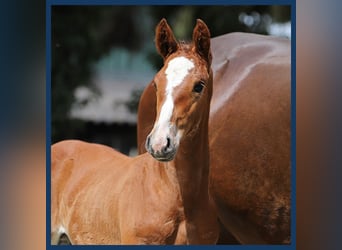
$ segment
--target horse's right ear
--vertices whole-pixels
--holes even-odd
[[[171,29],[166,20],[166,19],[163,18],[159,23],[156,28],[155,42],[158,53],[162,56],[164,60],[178,49],[178,44]]]
[[[211,56],[210,45],[210,32],[207,26],[202,20],[198,19],[197,18],[197,22],[193,32],[193,42],[195,51],[203,57],[209,64],[210,66],[212,60]]]

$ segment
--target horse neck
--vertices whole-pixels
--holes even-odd
[[[216,212],[208,191],[209,163],[208,129],[208,123],[209,109],[208,114],[203,120],[195,133],[182,139],[179,150],[173,162],[176,174],[177,181],[178,181],[185,214],[187,233],[188,239],[190,244],[211,244],[216,242],[218,233],[217,217]]]
[[[182,141],[174,161],[174,163],[182,197],[185,208],[194,206],[199,201],[207,197],[208,191],[209,154],[208,139],[208,127],[206,119],[204,119],[195,133],[190,136],[186,136]]]
[[[200,205],[197,203],[207,202],[209,198],[208,191],[209,165],[209,150],[208,127],[210,104],[212,93],[212,88],[208,86],[208,97],[206,109],[201,112],[203,116],[200,121],[198,126],[192,126],[198,128],[183,137],[174,161],[178,180],[185,208],[189,207],[189,211],[194,206]],[[211,85],[213,78],[213,74],[210,69],[210,77]]]

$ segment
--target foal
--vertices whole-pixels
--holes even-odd
[[[155,124],[146,141],[147,153],[131,158],[105,146],[77,141],[63,141],[52,146],[52,189],[51,238],[52,244],[57,244],[61,234],[65,233],[73,244],[215,244],[218,237],[217,215],[208,192],[209,156],[208,141],[208,120],[212,88],[211,54],[210,49],[210,34],[208,28],[202,21],[198,20],[193,32],[192,44],[178,43],[164,18],[156,27],[156,48],[164,60],[164,66],[156,75],[154,79],[157,115]]]

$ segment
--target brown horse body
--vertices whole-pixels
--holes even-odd
[[[134,158],[130,158],[110,148],[96,144],[91,144],[79,141],[63,141],[52,146],[52,233],[53,243],[57,243],[61,233],[66,233],[72,244],[168,244],[175,243],[186,244],[186,239],[177,238],[178,227],[184,220],[184,213],[180,194],[175,177],[174,169],[166,166],[162,163],[158,164],[148,153]]]
[[[290,67],[290,41],[283,39],[252,34],[233,33],[211,39],[211,46],[213,58],[212,65],[214,74],[213,89],[209,121],[210,171],[210,192],[215,201],[221,223],[240,243],[249,244],[281,244],[290,242],[290,199],[291,189],[290,179],[290,96],[291,78]],[[146,87],[140,101],[138,115],[138,138],[139,152],[146,151],[143,147],[146,136],[151,129],[155,115],[155,100],[152,84]]]
[[[51,238],[52,244],[57,244],[61,234],[65,233],[73,244],[215,244],[218,237],[217,215],[211,198],[208,191],[209,167],[208,124],[212,86],[212,77],[210,47],[210,33],[205,24],[199,20],[194,30],[192,44],[181,44],[176,41],[171,30],[163,19],[156,28],[156,44],[158,51],[164,59],[164,66],[155,77],[153,94],[156,99],[154,117],[150,119],[157,122],[150,129],[146,147],[149,152],[133,158],[128,157],[105,146],[77,141],[62,141],[52,146],[52,165]]]

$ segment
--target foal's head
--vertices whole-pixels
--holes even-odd
[[[157,103],[155,124],[146,141],[146,149],[156,159],[162,161],[169,161],[173,159],[181,142],[185,138],[191,139],[196,136],[196,132],[202,125],[207,127],[210,101],[212,93],[212,78],[211,63],[210,40],[210,33],[204,21],[198,20],[193,32],[192,42],[187,44],[178,42],[175,38],[171,29],[164,18],[156,27],[156,35],[155,40],[157,50],[164,60],[164,65],[154,78],[153,83],[155,87]]]

